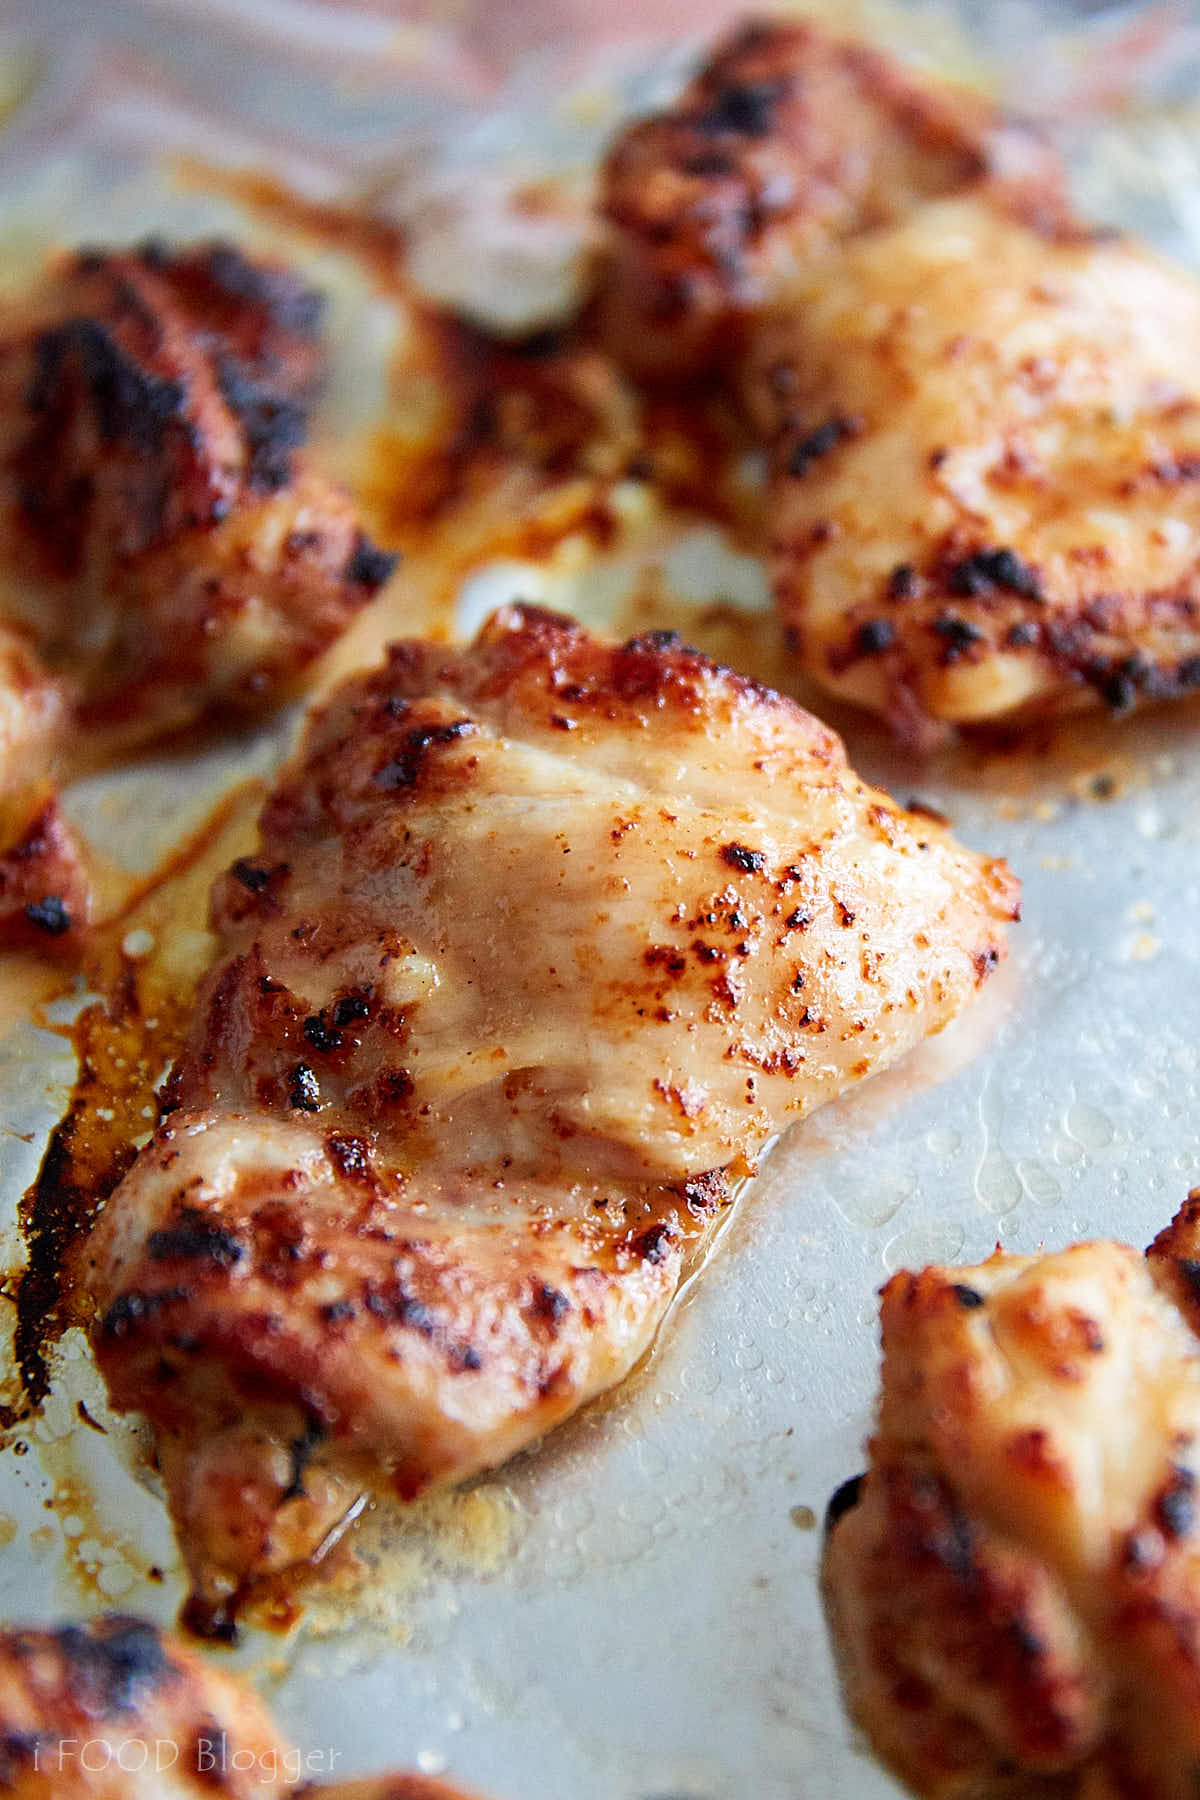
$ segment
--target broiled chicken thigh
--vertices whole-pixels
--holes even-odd
[[[671,108],[625,129],[610,152],[603,171],[602,209],[611,228],[609,264],[600,297],[602,331],[621,360],[644,376],[674,378],[736,363],[751,344],[764,305],[797,277],[818,275],[854,235],[907,218],[924,201],[969,189],[982,191],[1008,207],[1047,223],[1063,216],[1065,187],[1060,163],[1026,125],[1006,118],[982,95],[922,81],[885,54],[863,43],[838,40],[813,22],[776,20],[748,22],[721,44]]]
[[[1101,700],[1120,712],[1142,698],[1166,698],[1200,689],[1200,282],[1127,240],[1048,240],[970,198],[926,206],[904,225],[860,239],[798,307],[799,329],[778,314],[763,321],[755,380],[763,413],[774,403],[778,429],[771,524],[775,593],[805,668],[827,688],[888,715],[901,732],[918,732],[927,721],[968,722]]]
[[[921,742],[942,725],[1104,701],[1115,710],[1200,688],[1200,353],[1200,282],[1137,245],[1072,220],[1053,159],[1031,137],[953,91],[922,86],[873,52],[828,40],[815,26],[753,26],[719,51],[669,115],[632,128],[608,159],[604,205],[615,239],[600,313],[611,344],[634,367],[700,358],[736,387],[753,429],[771,450],[770,548],[777,599],[803,667],[827,688],[887,715],[901,734]]]
[[[919,1795],[988,1797],[1033,1791],[1088,1800],[1189,1800],[1200,1764],[1200,1557],[1196,1493],[1200,1458],[1200,1192],[1143,1256],[1120,1244],[1091,1242],[1036,1259],[997,1254],[978,1268],[938,1268],[894,1276],[882,1293],[883,1387],[868,1473],[838,1492],[829,1512],[824,1573],[826,1606],[849,1707],[882,1756]]]
[[[951,1019],[995,967],[1018,891],[1006,868],[963,852],[936,823],[904,811],[852,775],[839,740],[794,704],[660,635],[613,647],[554,615],[514,607],[496,615],[468,650],[401,643],[381,669],[348,682],[316,719],[262,815],[260,849],[217,884],[213,912],[223,949],[200,995],[191,1037],[169,1084],[169,1115],[104,1211],[89,1247],[95,1347],[115,1405],[150,1417],[176,1523],[200,1599],[214,1619],[252,1576],[313,1553],[368,1479],[385,1473],[404,1496],[496,1464],[625,1374],[645,1349],[678,1283],[685,1255],[774,1131],[888,1063]]]
[[[219,1793],[229,1800],[250,1800],[287,1794],[322,1795],[328,1800],[469,1800],[468,1796],[438,1780],[402,1775],[327,1785],[309,1781],[312,1774],[329,1772],[342,1753],[327,1748],[306,1753],[285,1744],[254,1693],[145,1621],[115,1616],[51,1630],[11,1629],[0,1633],[0,1789],[20,1800],[178,1800]]]
[[[36,292],[0,318],[0,507],[6,572],[0,608],[13,629],[22,631],[72,707],[74,730],[107,742],[144,739],[221,705],[257,707],[276,699],[375,591],[393,565],[365,539],[352,500],[311,465],[303,449],[320,362],[321,297],[280,266],[252,263],[229,245],[212,244],[176,251],[153,242],[130,251],[82,251],[59,262]]]

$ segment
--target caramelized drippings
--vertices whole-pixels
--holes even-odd
[[[27,1249],[26,1267],[6,1277],[2,1289],[16,1305],[15,1350],[27,1412],[42,1403],[50,1386],[50,1354],[66,1328],[82,1323],[76,1262],[98,1211],[130,1165],[158,1117],[158,1087],[184,1039],[195,987],[212,949],[207,927],[207,893],[213,876],[253,840],[253,824],[262,796],[261,784],[250,781],[223,798],[203,825],[149,878],[137,885],[112,917],[90,934],[82,956],[90,990],[95,994],[69,1030],[78,1054],[78,1071],[65,1114],[51,1136],[38,1176],[19,1206],[20,1225]]]

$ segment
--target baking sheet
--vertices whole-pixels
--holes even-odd
[[[1016,755],[954,754],[929,765],[908,764],[867,721],[836,714],[863,774],[946,809],[967,844],[1008,857],[1025,881],[1026,907],[1009,962],[967,1018],[891,1073],[789,1133],[674,1310],[655,1352],[629,1383],[495,1476],[406,1514],[376,1513],[357,1539],[366,1573],[313,1603],[291,1635],[253,1634],[239,1654],[297,1739],[350,1774],[409,1764],[469,1780],[500,1800],[881,1800],[896,1790],[855,1743],[836,1700],[816,1595],[819,1517],[832,1487],[858,1469],[876,1375],[875,1288],[896,1267],[1109,1234],[1145,1244],[1200,1176],[1200,709],[1186,706],[1132,723],[1084,722]],[[552,14],[571,43],[540,43],[531,10],[497,8],[469,54],[448,13],[388,15],[289,0],[200,8],[158,0],[9,0],[0,34],[0,228],[7,286],[46,241],[222,229],[280,242],[281,229],[179,175],[163,154],[175,146],[233,164],[262,163],[324,197],[372,182],[413,218],[426,279],[472,296],[525,287],[532,311],[568,294],[580,274],[571,207],[533,239],[503,213],[510,179],[558,170],[568,196],[584,194],[589,157],[624,108],[665,92],[685,58],[646,9],[590,47],[567,0]],[[1200,232],[1192,12],[1104,11],[1080,34],[1067,8],[918,9],[906,29],[923,55],[1023,73],[1022,99],[1058,108],[1089,204],[1197,260]],[[171,1536],[128,1427],[89,1432],[75,1403],[106,1420],[97,1378],[72,1344],[43,1417],[0,1458],[0,1615],[30,1619],[115,1605],[170,1620],[182,1594]],[[269,768],[293,726],[284,720],[248,742],[149,761],[76,787],[73,812],[128,867],[149,868],[235,778]],[[406,324],[334,250],[281,236],[331,292],[338,368],[322,430],[328,452],[351,470]],[[24,1021],[16,984],[0,1013],[0,1183],[7,1215],[31,1176],[74,1073],[69,1043]],[[623,614],[637,566],[663,557],[661,532],[631,537],[601,570],[583,552],[534,569],[505,563],[469,580],[457,604],[460,629],[510,592],[575,607],[597,621]],[[699,529],[672,550],[663,580],[685,610],[720,598],[738,607],[749,662],[771,635],[761,569]],[[432,606],[420,568],[398,584],[389,624],[414,630]],[[1105,112],[1112,41],[1123,43],[1124,109]]]

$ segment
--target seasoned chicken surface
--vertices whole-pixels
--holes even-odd
[[[1034,1792],[1088,1800],[1189,1800],[1200,1764],[1200,1532],[1195,1493],[1200,1456],[1200,1190],[1144,1256],[1120,1244],[1091,1242],[1036,1259],[997,1254],[979,1268],[940,1268],[894,1276],[882,1293],[883,1387],[868,1473],[838,1492],[830,1509],[824,1571],[827,1610],[849,1707],[883,1758],[919,1795],[980,1797]]]
[[[611,229],[611,259],[601,296],[602,325],[609,342],[627,364],[647,376],[676,376],[735,361],[756,329],[763,304],[798,275],[820,273],[854,235],[901,220],[928,199],[976,188],[1037,220],[1054,220],[1064,208],[1062,168],[1027,127],[1004,118],[986,99],[970,92],[923,83],[875,48],[834,38],[813,22],[776,20],[748,22],[720,45],[671,109],[629,127],[612,148],[603,171],[602,208]]]
[[[309,405],[321,366],[321,297],[280,266],[253,262],[220,242],[173,251],[154,241],[129,251],[83,251],[60,260],[35,292],[0,318],[0,534],[5,572],[0,613],[46,672],[68,724],[66,758],[76,764],[92,748],[153,736],[219,706],[261,706],[277,699],[382,583],[393,563],[366,540],[352,500],[314,468],[305,451]],[[29,754],[29,738],[6,728],[0,734],[4,749]]]
[[[774,392],[778,434],[771,523],[776,594],[805,667],[827,687],[889,716],[904,731],[930,720],[965,722],[1100,699],[1115,710],[1200,689],[1200,283],[1130,241],[1049,241],[971,198],[927,206],[900,227],[861,238],[803,303],[799,328],[779,317],[763,323],[759,391],[765,406]]]
[[[95,1347],[115,1404],[150,1416],[175,1519],[202,1603],[218,1608],[256,1574],[312,1554],[374,1473],[407,1496],[498,1463],[626,1373],[648,1344],[700,1233],[774,1131],[882,1066],[949,1021],[994,969],[1017,898],[1013,878],[856,779],[838,739],[794,704],[659,634],[614,647],[555,615],[515,607],[495,615],[470,649],[401,643],[381,669],[348,682],[318,717],[262,814],[260,850],[218,882],[212,906],[223,949],[200,994],[191,1037],[170,1082],[168,1117],[108,1205],[90,1245]]]
[[[221,1795],[230,1800],[255,1800],[296,1791],[295,1756],[279,1736],[257,1697],[147,1622],[114,1616],[85,1625],[0,1632],[0,1790],[18,1800],[174,1800]]]
[[[285,1744],[254,1693],[145,1621],[112,1615],[84,1625],[0,1631],[0,1791],[21,1800],[184,1800],[187,1795],[245,1800],[289,1794],[321,1794],[328,1800],[471,1800],[459,1790],[422,1776],[400,1775],[330,1785],[310,1783],[309,1775],[328,1770],[338,1753],[324,1750],[305,1752]]]
[[[612,345],[638,368],[657,358],[671,371],[670,341],[726,374],[771,456],[770,547],[777,598],[803,667],[830,690],[885,714],[904,737],[929,742],[938,727],[1103,701],[1115,710],[1200,689],[1200,354],[1200,283],[1135,243],[1087,229],[1069,216],[1051,159],[1018,130],[1004,130],[983,103],[918,85],[871,51],[829,41],[816,27],[754,26],[720,51],[670,114],[634,128],[610,156],[604,205],[616,239],[601,314]]]

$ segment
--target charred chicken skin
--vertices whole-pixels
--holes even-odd
[[[438,1781],[403,1775],[329,1785],[308,1780],[314,1770],[326,1771],[335,1758],[326,1751],[307,1754],[285,1744],[253,1691],[213,1669],[209,1663],[149,1623],[112,1615],[85,1625],[0,1631],[0,1790],[18,1800],[169,1800],[222,1795],[228,1800],[261,1800],[261,1796],[322,1795],[328,1800],[469,1800],[469,1796]]]
[[[0,323],[0,463],[7,572],[3,609],[65,691],[81,730],[132,738],[151,736],[219,705],[261,706],[277,698],[375,592],[393,563],[366,540],[351,499],[314,468],[305,451],[309,407],[321,368],[321,297],[282,267],[251,262],[229,245],[212,244],[176,251],[151,242],[136,250],[81,252],[61,260],[37,291]]]
[[[1200,1192],[1143,1256],[1120,1244],[1088,1243],[1036,1259],[997,1254],[978,1268],[938,1268],[894,1276],[882,1293],[883,1384],[868,1472],[835,1495],[827,1531],[824,1572],[826,1605],[848,1705],[882,1757],[920,1795],[990,1797],[1032,1791],[1087,1800],[1184,1800],[1193,1793],[1200,1756],[1200,1553],[1195,1498],[1200,1450]]]
[[[175,251],[151,242],[134,251],[82,252],[60,260],[35,293],[0,317],[0,540],[5,574],[0,592],[0,799],[0,942],[47,946],[72,942],[88,911],[85,859],[52,800],[53,820],[40,819],[31,770],[68,772],[223,708],[261,708],[281,699],[386,579],[394,560],[368,542],[351,499],[311,463],[303,446],[321,365],[321,297],[281,266],[252,262],[220,242]]]
[[[515,607],[496,614],[469,649],[400,643],[381,669],[350,680],[318,715],[262,815],[260,849],[218,882],[212,906],[223,948],[200,994],[190,1040],[172,1076],[165,1122],[107,1205],[88,1247],[96,1352],[117,1407],[147,1414],[198,1601],[218,1613],[256,1575],[312,1555],[367,1481],[384,1476],[406,1497],[497,1464],[623,1376],[646,1348],[678,1283],[685,1257],[770,1134],[894,1059],[956,1015],[998,962],[1018,891],[1006,868],[960,850],[942,827],[903,810],[853,776],[839,740],[793,703],[659,634],[615,647],[556,615]]]
[[[1053,157],[981,102],[917,83],[871,50],[833,42],[814,26],[751,26],[719,51],[671,113],[633,128],[609,156],[604,203],[615,241],[601,311],[610,344],[628,361],[702,361],[735,384],[754,430],[771,449],[770,547],[777,598],[804,669],[829,689],[886,715],[901,734],[920,743],[953,725],[1103,701],[1115,710],[1200,689],[1200,360],[1200,283],[1137,245],[1072,219]]]
[[[651,379],[701,373],[713,365],[733,367],[752,341],[765,304],[798,276],[823,273],[849,238],[905,219],[925,201],[974,189],[1048,226],[1065,215],[1062,166],[1032,131],[972,92],[922,82],[885,54],[860,42],[838,40],[810,21],[747,22],[720,45],[669,110],[631,125],[612,147],[603,170],[601,204],[612,235],[600,306],[604,335],[624,363]]]

